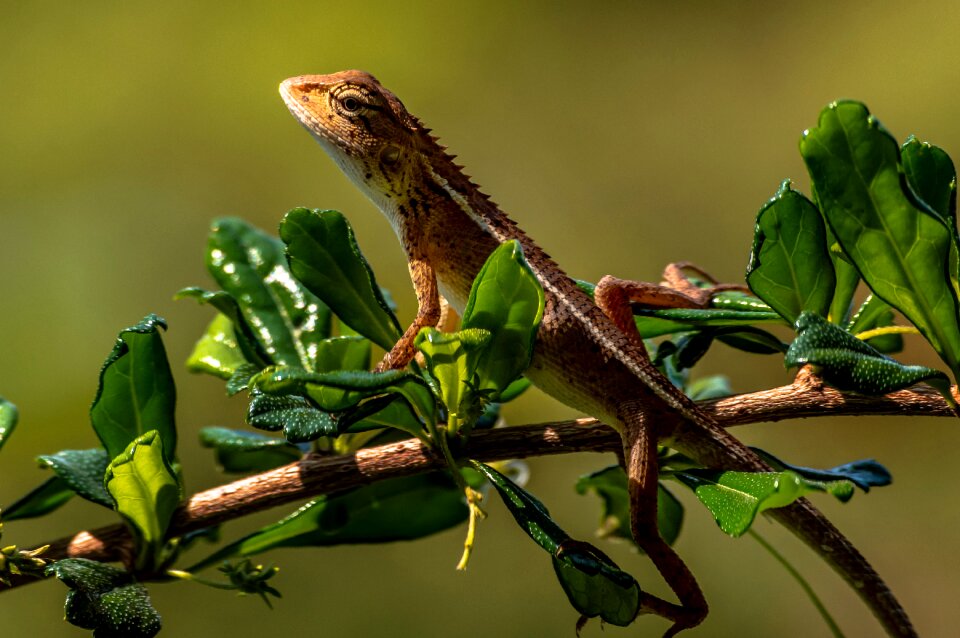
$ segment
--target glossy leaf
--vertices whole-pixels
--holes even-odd
[[[792,471],[757,473],[694,469],[674,472],[672,476],[693,490],[697,497],[712,513],[721,529],[730,536],[738,537],[748,530],[758,514],[767,509],[785,506],[810,493],[819,491],[829,493],[842,501],[849,500],[853,493],[853,484],[845,480],[825,482],[809,480]]]
[[[81,558],[58,560],[47,568],[46,574],[55,576],[71,589],[66,598],[65,611],[66,620],[76,626],[86,629],[92,629],[94,638],[152,638],[161,630],[161,617],[152,606],[147,589],[141,584],[135,581],[130,573],[111,565]]]
[[[76,494],[64,480],[57,476],[53,476],[39,486],[0,511],[0,517],[4,521],[9,521],[43,516],[57,509],[67,502]]]
[[[121,331],[115,346],[103,365],[98,390],[90,411],[92,425],[111,459],[124,452],[129,444],[138,437],[151,430],[157,431],[162,440],[166,462],[171,464],[175,457],[177,437],[174,415],[176,400],[175,386],[160,333],[160,328],[167,328],[164,320],[151,313],[137,325]]]
[[[271,365],[272,358],[265,345],[260,342],[257,334],[246,318],[238,301],[229,293],[222,291],[211,292],[197,287],[189,287],[179,290],[174,299],[195,299],[198,303],[211,305],[230,321],[233,327],[233,335],[242,356],[247,362],[256,365],[258,369]]]
[[[305,397],[296,395],[276,396],[255,392],[249,404],[247,414],[247,423],[256,428],[268,431],[282,431],[286,440],[292,443],[311,441],[324,436],[335,436],[338,432],[338,427],[335,419],[328,413],[317,409]]]
[[[282,242],[238,218],[219,219],[213,224],[208,244],[207,262],[208,270],[223,290],[235,298],[245,319],[274,364],[309,367],[310,363],[304,344],[314,338],[329,337],[331,315],[329,309],[317,298],[295,280],[287,263]]]
[[[197,373],[206,373],[226,380],[230,379],[241,366],[249,365],[237,341],[233,323],[230,318],[219,312],[208,326],[204,334],[194,347],[186,363],[188,370]]]
[[[960,370],[960,333],[956,290],[948,276],[949,256],[955,232],[947,226],[941,216],[915,197],[904,184],[898,144],[861,103],[846,101],[832,104],[821,113],[817,127],[805,132],[800,147],[812,179],[822,212],[844,252],[856,266],[861,276],[875,294],[904,314],[921,332],[956,375]]]
[[[712,329],[715,339],[731,347],[754,354],[768,354],[785,353],[788,346],[773,334],[765,330],[751,326],[725,327]]]
[[[490,256],[474,280],[461,323],[461,330],[480,329],[490,333],[490,338],[478,355],[476,366],[478,378],[477,390],[492,390],[492,400],[526,370],[532,356],[533,344],[544,311],[544,294],[540,284],[525,260],[519,242],[511,241],[499,246]]]
[[[716,399],[727,397],[732,395],[733,391],[730,385],[729,378],[724,375],[714,375],[701,378],[688,383],[684,388],[684,392],[694,401],[700,401]]]
[[[285,242],[290,268],[297,280],[329,306],[341,321],[386,350],[390,349],[402,334],[401,328],[377,285],[372,271],[357,245],[352,228],[340,212],[295,208],[286,214],[280,226],[280,237]]]
[[[17,407],[12,403],[0,396],[0,450],[2,448],[14,430],[18,422],[19,414]]]
[[[630,528],[630,504],[626,474],[620,465],[614,465],[587,475],[581,476],[574,487],[581,496],[592,490],[602,499],[603,511],[598,535],[602,537],[617,537],[633,542],[633,538]],[[672,546],[678,536],[681,528],[684,514],[683,506],[663,484],[658,485],[657,521],[661,537]]]
[[[123,453],[112,461],[107,469],[104,482],[116,510],[126,520],[138,542],[137,568],[149,570],[158,566],[164,543],[164,535],[180,498],[180,486],[174,473],[164,458],[161,439],[156,431],[149,431],[133,441]]]
[[[784,362],[787,367],[797,367],[808,364],[816,366],[820,375],[827,381],[840,389],[871,395],[885,394],[921,382],[926,382],[943,391],[949,387],[949,381],[943,372],[922,366],[904,365],[884,355],[863,341],[854,337],[841,328],[815,315],[805,313],[796,321],[797,336],[787,352]]]
[[[234,556],[248,557],[279,547],[315,547],[348,544],[381,543],[422,538],[458,525],[467,519],[468,511],[461,492],[445,473],[436,472],[427,474],[384,480],[340,495],[323,496],[308,503],[286,518],[251,534],[220,550],[189,571],[194,571]]]
[[[473,461],[472,465],[492,483],[520,527],[539,545],[551,555],[556,574],[572,605],[586,618],[599,616],[604,621],[620,626],[630,625],[638,613],[640,589],[634,578],[622,571],[599,550],[585,543],[571,539],[550,517],[548,512],[541,502],[502,474],[487,465]]]
[[[813,203],[792,188],[789,180],[785,180],[774,197],[762,207],[757,216],[754,240],[746,276],[746,280],[752,291],[789,322],[794,322],[801,312],[808,311],[826,316],[834,293],[835,275],[827,247],[825,229],[821,215]]]
[[[113,503],[104,486],[104,476],[110,460],[105,451],[101,448],[81,450],[64,450],[48,455],[41,455],[37,459],[41,466],[50,468],[72,490],[85,499],[109,508],[113,508]]]
[[[287,442],[287,440],[263,435],[258,433],[219,427],[205,427],[200,430],[200,442],[203,447],[212,448],[215,452],[217,462],[225,472],[237,473],[262,472],[299,460],[303,453],[300,448]]]
[[[786,462],[761,449],[752,448],[772,466],[779,469],[786,469],[794,471],[802,477],[816,481],[827,482],[841,480],[848,480],[865,492],[869,491],[870,487],[886,486],[892,484],[892,475],[883,465],[873,459],[858,460],[828,469],[817,469],[793,465]]]

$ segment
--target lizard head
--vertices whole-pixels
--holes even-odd
[[[419,140],[425,132],[419,122],[408,113],[400,101],[371,75],[361,71],[345,71],[328,75],[309,75],[290,78],[280,84],[280,93],[291,113],[309,131],[344,172],[385,212],[391,212],[414,175]]]

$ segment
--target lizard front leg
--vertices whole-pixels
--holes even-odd
[[[416,354],[414,339],[423,327],[436,327],[441,318],[441,305],[435,271],[426,257],[415,250],[415,245],[408,244],[408,266],[412,282],[414,286],[418,302],[418,309],[416,317],[397,342],[376,367],[376,372],[391,369],[400,369],[406,367]]]

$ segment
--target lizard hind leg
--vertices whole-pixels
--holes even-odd
[[[673,624],[663,638],[673,636],[683,630],[699,625],[707,616],[708,604],[693,574],[677,553],[660,536],[657,518],[658,472],[657,449],[657,438],[649,419],[651,415],[632,403],[624,406],[621,419],[624,425],[624,462],[627,475],[630,503],[631,531],[636,543],[647,555],[680,601],[680,606],[672,604],[642,607],[640,613],[654,613],[672,620]],[[653,602],[660,603],[665,602],[651,597]]]

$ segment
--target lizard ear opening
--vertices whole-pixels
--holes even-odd
[[[389,145],[383,148],[380,153],[380,158],[383,163],[389,165],[397,164],[401,156],[401,150],[399,146]]]

